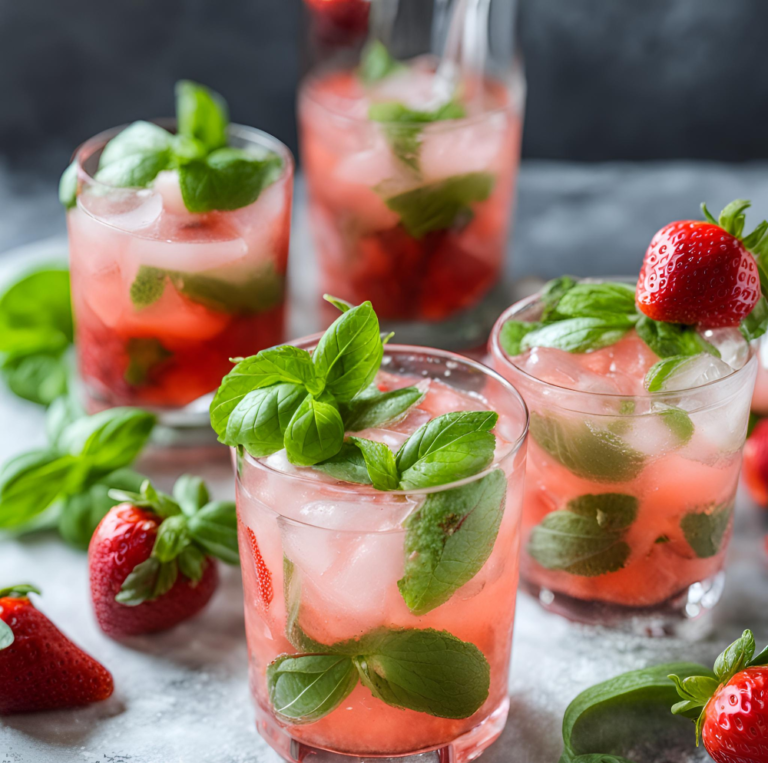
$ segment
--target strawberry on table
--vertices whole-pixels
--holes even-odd
[[[29,585],[19,585],[0,590],[0,715],[6,715],[75,707],[104,700],[112,695],[114,688],[112,676],[103,666],[79,648],[57,629],[53,623],[33,605],[29,598],[30,593],[40,594],[39,589]]]
[[[768,418],[758,422],[745,444],[743,455],[743,465],[742,472],[745,484],[753,500],[761,506],[768,506]]]
[[[658,321],[702,326],[708,328],[736,326],[751,313],[761,299],[761,276],[755,256],[760,257],[768,245],[768,222],[763,222],[748,236],[742,237],[745,220],[745,211],[750,205],[749,201],[737,200],[726,206],[717,222],[702,204],[706,221],[687,220],[670,223],[655,234],[645,256],[638,283],[636,296],[639,309],[649,317]]]
[[[92,599],[97,622],[106,634],[116,638],[166,630],[197,614],[211,599],[219,580],[215,557],[232,566],[239,563],[235,504],[231,502],[210,501],[207,489],[200,478],[184,475],[175,484],[173,497],[157,492],[148,480],[144,483],[139,494],[111,491],[111,498],[124,501],[108,512],[96,531],[89,547],[89,564]]]

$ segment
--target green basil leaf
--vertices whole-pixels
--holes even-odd
[[[329,654],[287,655],[279,657],[268,666],[266,673],[269,698],[275,713],[279,718],[291,724],[312,723],[324,717],[338,707],[357,685],[358,675],[352,660],[348,656]]]
[[[669,406],[662,410],[658,414],[677,440],[677,446],[680,447],[686,444],[691,440],[695,428],[692,420],[687,412],[680,408],[673,406]]]
[[[542,317],[542,321],[549,321],[558,318],[557,306],[561,298],[579,283],[577,280],[570,276],[563,276],[547,282],[540,293],[540,299],[544,306]]]
[[[177,514],[164,520],[159,527],[152,553],[162,564],[175,560],[179,555],[191,542],[191,535],[187,525],[187,518],[182,514]]]
[[[706,510],[689,512],[682,519],[680,525],[687,542],[699,558],[710,558],[719,552],[730,524],[733,511],[733,507],[730,503],[725,505],[716,505]]]
[[[58,189],[58,195],[60,203],[64,206],[65,211],[75,207],[77,202],[78,184],[77,163],[73,161],[63,172],[60,179]]]
[[[301,584],[300,575],[295,566],[288,557],[284,555],[283,562],[283,568],[284,580],[283,591],[286,610],[286,627],[285,632],[287,638],[294,648],[302,652],[323,654],[333,651],[331,647],[314,640],[305,633],[299,624],[301,604]]]
[[[641,339],[661,358],[667,358],[682,355],[690,356],[706,352],[720,358],[720,352],[710,343],[697,333],[695,327],[655,321],[642,314],[635,326],[637,332]]]
[[[537,329],[526,334],[521,341],[521,348],[524,350],[536,347],[550,347],[574,353],[581,353],[615,344],[633,327],[633,322],[627,314],[602,317],[570,318],[543,325]]]
[[[470,717],[481,707],[488,697],[490,684],[490,667],[482,652],[473,644],[461,640],[449,633],[429,629],[385,630],[365,636],[358,645],[362,653],[354,660],[362,682],[376,698],[392,706],[426,713],[436,717],[457,719]]]
[[[160,341],[153,337],[133,337],[128,340],[126,347],[129,362],[124,375],[125,382],[134,386],[145,384],[154,371],[167,360],[173,356],[172,352],[164,347]]]
[[[269,154],[261,158],[239,148],[219,148],[211,153],[203,160],[195,160],[182,164],[179,169],[179,179],[182,196],[186,208],[192,213],[204,213],[216,210],[234,210],[248,206],[257,200],[262,191],[280,177],[283,161],[277,154]]]
[[[631,316],[636,314],[635,297],[635,291],[634,287],[619,282],[588,283],[584,282],[575,285],[564,293],[557,302],[557,314],[573,318],[582,317],[604,317],[611,318],[621,315]]]
[[[495,178],[491,173],[476,172],[452,177],[386,198],[385,202],[388,208],[399,215],[402,224],[410,235],[417,239],[421,239],[429,233],[452,228],[459,218],[473,215],[471,205],[488,199],[495,185]]]
[[[616,434],[608,430],[597,428],[590,420],[568,421],[531,411],[530,432],[535,443],[553,458],[577,476],[601,482],[626,482],[636,477],[642,470],[645,464],[645,456],[628,445]]]
[[[484,566],[492,552],[505,508],[506,480],[504,473],[497,469],[479,480],[453,489],[428,495],[420,508],[408,518],[406,525],[405,558],[405,574],[398,582],[398,587],[409,610],[420,617],[449,600],[455,592],[474,577]]]
[[[62,433],[67,426],[79,418],[83,417],[85,413],[79,401],[73,396],[62,396],[53,401],[46,412],[45,427],[49,443],[54,447],[58,446],[59,439]]]
[[[239,555],[237,533],[237,518],[235,502],[226,501],[215,501],[209,503],[188,519],[188,526],[189,532],[194,541],[198,544],[208,553],[227,564],[234,565],[239,565]]]
[[[376,489],[383,490],[397,490],[399,483],[399,476],[394,454],[387,444],[350,436],[349,441],[359,448],[362,453],[371,482]]]
[[[227,129],[229,124],[228,111],[226,101],[217,93],[197,83],[187,80],[181,80],[175,84],[177,128],[180,135],[197,140],[203,144],[209,152],[227,145]]]
[[[59,497],[70,489],[80,478],[78,466],[78,459],[69,455],[62,455],[54,450],[37,450],[22,454],[6,462],[0,472],[0,528],[5,530],[19,528],[44,512]]]
[[[348,402],[370,385],[379,369],[383,355],[383,346],[380,333],[379,322],[370,302],[365,302],[340,315],[322,336],[313,354],[313,359],[317,376],[325,382],[325,389],[333,395],[338,402]]]
[[[189,517],[193,516],[210,501],[210,497],[206,484],[202,478],[189,474],[183,474],[176,481],[173,488],[173,496],[184,514]]]
[[[344,440],[344,426],[335,400],[329,395],[324,395],[320,400],[308,394],[296,410],[285,431],[284,444],[289,460],[296,465],[310,466],[336,455],[342,447]]]
[[[137,121],[128,126],[106,144],[99,159],[99,170],[117,162],[139,155],[169,154],[173,144],[173,136],[169,132],[157,125],[146,121]]]
[[[675,355],[664,358],[653,365],[646,374],[644,381],[644,385],[647,391],[654,392],[662,390],[666,379],[679,369],[696,357],[696,355]]]
[[[405,65],[394,59],[385,45],[380,40],[372,40],[366,44],[362,52],[360,66],[357,74],[365,85],[371,85],[384,79],[392,74],[406,69]]]
[[[180,506],[168,495],[155,489],[148,478],[144,480],[138,493],[118,488],[109,490],[109,496],[118,503],[127,502],[138,507],[151,509],[155,513],[164,518],[174,516],[182,513]]]
[[[294,415],[307,396],[307,391],[302,385],[291,383],[279,383],[268,387],[255,390],[247,394],[238,404],[229,416],[226,430],[223,437],[218,439],[229,446],[243,445],[253,457],[267,456],[283,448],[285,434]]]
[[[132,304],[138,309],[146,308],[157,302],[162,296],[166,287],[167,271],[151,266],[141,265],[130,287],[129,294]]]
[[[119,603],[129,607],[137,606],[145,602],[152,601],[162,596],[173,588],[178,576],[178,567],[176,561],[162,563],[155,556],[150,556],[147,560],[137,565],[127,577],[115,599]]]
[[[21,398],[42,405],[47,405],[66,393],[68,386],[69,368],[66,358],[61,354],[41,354],[27,355],[9,355],[2,364],[2,373],[9,390]]]
[[[206,556],[196,545],[190,544],[182,550],[177,560],[179,570],[183,576],[187,578],[191,583],[193,587],[201,581],[206,567],[208,563]]]
[[[523,339],[529,334],[536,331],[541,328],[544,324],[536,322],[527,322],[523,321],[509,320],[502,325],[499,335],[499,343],[504,352],[510,357],[514,357],[521,354],[524,350],[522,346]]]
[[[496,442],[495,437],[490,430],[496,425],[499,415],[491,411],[456,411],[439,416],[421,427],[401,446],[396,458],[403,489],[414,489],[445,484],[474,475],[488,467],[492,461]]]
[[[14,643],[15,637],[13,630],[2,620],[0,620],[0,651],[1,651],[9,647]]]
[[[341,403],[339,407],[346,431],[360,431],[393,423],[404,417],[412,407],[419,404],[424,398],[426,393],[417,386],[406,387],[383,393],[373,386],[370,390],[365,390],[347,403]]]
[[[741,321],[740,330],[745,339],[750,342],[764,335],[768,329],[768,301],[765,296],[761,296],[757,303],[750,313]]]
[[[333,296],[328,294],[324,294],[323,299],[331,304],[337,308],[341,313],[345,313],[354,307],[353,304],[345,300]]]
[[[634,496],[616,493],[583,495],[569,502],[566,508],[550,513],[532,531],[527,548],[528,554],[544,567],[586,577],[593,577],[623,569],[630,554],[630,549],[624,538],[626,531],[636,519],[638,502]]]
[[[698,675],[682,678],[672,673],[669,677],[675,685],[679,696],[684,698],[686,701],[696,703],[699,707],[703,707],[709,700],[717,689],[719,685],[717,680],[711,677]],[[690,705],[685,708],[678,707],[678,715],[689,711],[693,708]],[[748,664],[749,660],[748,658],[741,663],[740,670]],[[754,640],[753,638],[752,645],[754,652]],[[717,664],[714,671],[717,673]]]
[[[314,465],[314,468],[321,471],[338,480],[362,484],[372,484],[363,454],[359,448],[351,443],[346,442],[338,453],[330,458]]]
[[[171,166],[172,159],[170,150],[165,150],[157,153],[153,152],[131,154],[106,165],[99,169],[95,177],[97,181],[113,187],[136,188],[141,188],[149,186],[159,173]]]

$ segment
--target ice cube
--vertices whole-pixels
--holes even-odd
[[[379,493],[375,495],[361,495],[355,500],[318,500],[307,503],[300,509],[298,519],[307,524],[333,530],[340,530],[360,532],[383,532],[400,528],[405,520],[419,505],[418,501],[402,496],[385,496]]]
[[[274,259],[278,245],[287,238],[289,225],[289,200],[286,196],[285,182],[278,181],[263,190],[255,202],[243,208],[222,214],[238,231],[247,243],[250,255],[261,260],[270,260]]]
[[[180,216],[191,216],[184,203],[179,182],[179,176],[177,170],[167,170],[159,173],[153,183],[153,188],[162,200],[162,205],[165,211],[169,214]]]
[[[141,189],[134,194],[130,201],[126,198],[125,210],[103,215],[101,219],[108,225],[124,231],[131,232],[146,231],[156,224],[163,211],[163,200],[161,196],[150,189]]]
[[[724,361],[708,353],[703,353],[691,357],[680,363],[662,383],[661,391],[677,391],[696,388],[723,378],[733,373],[732,367]]]
[[[720,353],[721,359],[735,371],[741,369],[745,364],[749,356],[749,345],[737,328],[720,328],[703,331],[703,335],[705,339],[715,346]]]
[[[605,373],[599,373],[590,369],[586,362],[593,360],[587,357],[596,353],[575,354],[552,348],[536,347],[520,355],[515,362],[517,366],[530,375],[542,381],[569,389],[604,394],[622,394],[619,385]]]
[[[162,240],[139,238],[134,239],[129,246],[129,253],[135,267],[143,265],[169,270],[191,273],[211,270],[240,261],[248,254],[248,246],[243,238],[218,235],[206,231],[204,227],[196,228],[193,232],[185,230],[167,230],[165,225]]]

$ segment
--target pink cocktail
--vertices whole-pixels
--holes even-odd
[[[465,480],[427,489],[382,491],[336,479],[315,469],[290,465],[283,450],[258,460],[236,449],[237,494],[251,680],[260,732],[287,760],[301,761],[313,750],[327,750],[338,755],[398,757],[440,748],[458,763],[473,759],[502,732],[508,709],[508,675],[518,573],[519,537],[527,415],[523,401],[505,381],[484,367],[458,355],[422,348],[387,345],[376,384],[381,393],[417,384],[426,395],[399,422],[355,432],[354,436],[386,444],[395,452],[417,430],[435,417],[454,411],[497,411],[495,455],[489,468]],[[282,685],[272,680],[284,656],[328,652],[354,656],[353,689],[334,709],[296,718],[296,710],[280,701]],[[468,511],[467,495],[486,495],[451,533],[462,546],[449,578],[465,563],[476,567],[452,584],[432,580],[442,593],[430,602],[416,605],[410,597],[412,566],[419,556],[416,526],[438,505],[448,508],[444,521]],[[428,673],[426,695],[438,690],[438,704],[412,709],[415,698],[396,695],[414,688],[401,673],[381,644],[397,641],[399,654],[427,662],[454,648],[482,667],[480,680],[470,665]],[[311,348],[316,340],[298,345]],[[340,683],[351,678],[342,672]],[[444,701],[460,706],[445,708]]]
[[[630,622],[646,633],[668,632],[678,621],[693,618],[714,606],[722,589],[724,559],[731,532],[734,501],[757,363],[754,352],[735,327],[704,332],[702,336],[718,353],[674,359],[679,365],[649,393],[645,376],[660,358],[628,323],[610,345],[583,352],[568,352],[553,347],[531,346],[512,356],[503,349],[506,323],[540,321],[544,305],[538,294],[511,307],[498,321],[489,343],[494,367],[520,390],[531,412],[523,525],[522,582],[546,607],[577,620],[606,624]]]

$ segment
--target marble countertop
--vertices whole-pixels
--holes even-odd
[[[28,540],[0,542],[0,582],[33,581],[44,590],[38,605],[76,642],[104,663],[114,674],[117,692],[109,701],[80,710],[6,718],[0,721],[0,763],[278,763],[279,758],[256,734],[247,684],[247,665],[239,573],[228,569],[211,605],[198,617],[167,633],[117,644],[100,633],[89,610],[86,557],[52,538],[43,536]],[[706,198],[714,210],[735,197],[752,198],[757,208],[768,210],[768,173],[764,165],[741,166],[685,164],[579,166],[537,162],[523,166],[510,272],[521,278],[553,276],[565,271],[583,275],[636,272],[651,233],[671,219],[696,215],[696,203]],[[711,634],[693,644],[674,639],[645,639],[574,625],[542,610],[524,594],[518,600],[510,687],[511,715],[501,739],[483,756],[484,763],[555,763],[561,751],[560,726],[565,706],[584,688],[624,671],[681,658],[708,663],[747,626],[753,629],[761,647],[768,639],[768,582],[762,540],[768,526],[768,514],[761,514],[744,495],[740,495],[725,594],[713,617]],[[234,487],[225,451],[218,460],[197,452],[150,453],[137,467],[167,489],[183,471],[195,471],[207,479],[217,497],[232,497]],[[314,329],[313,272],[300,192],[295,215],[292,248],[292,334],[302,334]],[[14,398],[0,387],[0,460],[44,443],[42,410]],[[66,243],[61,235],[0,254],[0,285],[32,264],[65,257]],[[0,249],[31,239],[31,213],[15,221],[5,218],[0,228]],[[637,751],[636,763],[690,763],[709,759],[688,744],[661,757]],[[40,230],[53,233],[64,228],[48,219]]]

